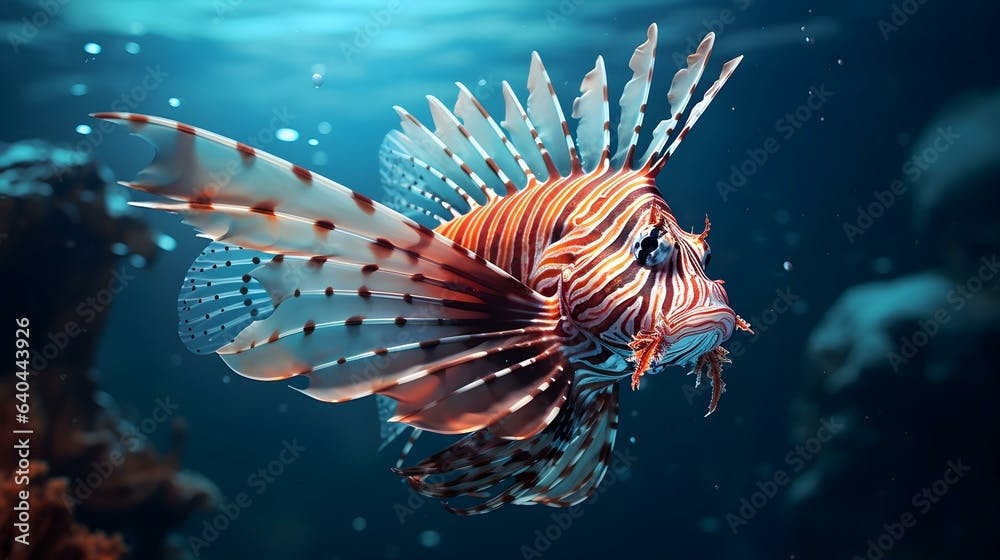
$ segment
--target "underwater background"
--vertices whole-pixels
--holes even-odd
[[[789,0],[453,2],[265,0],[16,0],[0,4],[3,126],[0,130],[0,330],[12,349],[16,317],[32,321],[33,478],[49,501],[34,506],[33,550],[13,543],[12,514],[14,359],[4,356],[0,394],[4,432],[0,553],[6,558],[482,558],[938,559],[994,557],[998,551],[997,350],[1000,339],[1000,76],[994,39],[1000,4],[927,0],[799,2]],[[619,435],[612,467],[596,495],[572,510],[510,506],[483,516],[457,517],[405,487],[390,470],[399,445],[378,452],[379,427],[371,398],[331,407],[275,384],[242,379],[217,358],[190,355],[176,336],[176,293],[189,264],[207,243],[176,217],[125,207],[130,195],[113,181],[130,178],[152,156],[149,145],[86,116],[107,109],[173,118],[257,146],[380,200],[377,152],[385,132],[398,126],[393,104],[426,117],[425,94],[453,101],[455,80],[465,83],[493,114],[502,114],[501,80],[523,93],[531,50],[539,50],[566,111],[598,53],[606,60],[613,117],[632,51],[653,21],[661,28],[649,118],[660,118],[670,77],[706,32],[719,35],[705,86],[723,61],[743,53],[746,59],[657,181],[681,224],[699,227],[706,211],[712,220],[712,278],[724,278],[732,306],[754,325],[756,335],[734,335],[719,411],[703,419],[710,393],[676,367],[623,394]]]

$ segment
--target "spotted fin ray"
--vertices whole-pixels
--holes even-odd
[[[397,420],[415,427],[446,433],[464,433],[489,428],[500,438],[527,438],[546,428],[562,407],[571,375],[561,351],[556,302],[528,288],[502,270],[428,228],[326,178],[235,141],[169,119],[124,113],[103,113],[95,116],[123,124],[155,145],[156,157],[128,186],[170,199],[170,203],[144,202],[136,205],[179,213],[219,247],[234,246],[266,255],[239,259],[242,274],[224,273],[224,279],[199,288],[231,291],[247,278],[254,291],[251,301],[262,300],[265,292],[271,307],[216,350],[235,372],[261,381],[305,377],[303,394],[334,403],[382,393],[397,402]],[[205,321],[221,321],[233,312],[218,299],[207,304]],[[198,346],[210,350],[229,335],[223,338],[201,335]],[[202,256],[195,262],[199,271],[208,261],[218,266],[218,258]],[[245,315],[231,325],[244,325]]]

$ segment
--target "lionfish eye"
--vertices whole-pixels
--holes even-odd
[[[637,262],[641,266],[652,267],[660,264],[666,261],[671,255],[674,248],[673,243],[669,236],[661,229],[657,227],[653,227],[641,233],[636,239],[633,245],[633,254]]]
[[[711,249],[706,243],[704,252],[702,256],[702,262],[703,268],[707,267],[711,259],[712,253]]]

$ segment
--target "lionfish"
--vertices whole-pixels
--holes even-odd
[[[710,415],[724,389],[721,373],[728,354],[720,345],[736,330],[750,328],[729,306],[722,281],[707,278],[709,221],[699,234],[683,231],[656,187],[655,178],[743,58],[724,63],[720,76],[680,123],[715,43],[710,32],[674,77],[667,95],[670,113],[655,127],[647,148],[639,155],[639,139],[652,79],[657,32],[655,23],[629,61],[632,76],[622,92],[616,145],[612,153],[608,92],[603,57],[585,76],[570,113],[577,121],[575,142],[540,56],[531,54],[526,108],[506,81],[501,84],[506,116],[499,124],[461,83],[453,111],[435,97],[428,97],[433,130],[399,106],[401,129],[389,132],[379,150],[380,175],[390,203],[383,205],[328,178],[237,141],[172,120],[132,113],[98,113],[93,116],[123,124],[157,148],[153,161],[125,186],[172,200],[133,204],[176,213],[214,242],[193,262],[178,295],[179,334],[190,350],[217,354],[237,373],[256,380],[305,379],[301,393],[326,402],[342,402],[376,394],[387,441],[413,427],[394,470],[421,494],[440,499],[457,514],[484,513],[506,504],[571,506],[593,494],[608,468],[618,426],[619,380],[630,378],[634,390],[644,374],[678,364],[712,381]],[[412,466],[401,466],[417,435],[424,431],[465,436]],[[458,497],[480,500],[464,508],[448,503]]]

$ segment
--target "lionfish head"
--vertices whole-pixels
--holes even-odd
[[[749,325],[730,308],[723,281],[710,279],[706,272],[712,254],[708,241],[710,223],[707,217],[701,233],[688,232],[681,228],[664,200],[657,193],[647,193],[624,224],[610,247],[607,236],[600,236],[605,246],[594,249],[599,255],[585,275],[567,271],[564,277],[563,299],[575,324],[587,331],[604,345],[621,353],[630,354],[636,368],[633,374],[633,389],[645,372],[673,365],[689,366],[700,375],[703,371],[712,377],[714,386],[721,392],[721,364],[727,362],[726,351],[720,346],[738,329],[749,331]],[[583,287],[584,283],[598,288],[587,292]]]

